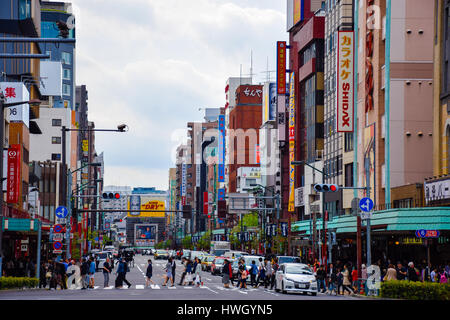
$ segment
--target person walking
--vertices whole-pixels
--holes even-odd
[[[353,267],[353,270],[351,271],[352,285],[354,291],[358,293],[360,281],[358,279],[358,272],[356,267]]]
[[[404,267],[403,266],[401,262],[399,262],[398,261],[396,270],[397,272],[397,280],[406,280],[407,276],[407,269]]]
[[[148,289],[150,281],[154,286],[155,284],[155,282],[151,279],[152,277],[152,273],[153,269],[152,264],[152,260],[150,259],[148,259],[148,263],[146,271],[146,286]]]
[[[324,266],[320,265],[316,273],[317,283],[318,287],[318,291],[320,291],[322,287],[322,292],[323,294],[326,290],[325,281],[326,276],[326,272],[323,267]]]
[[[337,289],[337,275],[336,270],[333,266],[333,264],[330,264],[328,276],[329,285],[328,287],[328,291],[330,295],[335,291],[336,295],[338,294]]]
[[[272,269],[271,262],[266,257],[265,270],[265,280],[264,285],[266,290],[271,280],[272,274]]]
[[[171,257],[172,260],[171,265],[172,279],[172,283],[175,283],[176,281],[175,271],[176,269],[176,262],[174,257]]]
[[[121,281],[126,283],[129,289],[131,287],[131,283],[126,279],[126,273],[130,271],[129,268],[128,263],[124,260],[122,260],[122,265],[121,274]]]
[[[256,277],[258,273],[258,268],[254,260],[252,260],[252,262],[250,266],[250,273],[251,281],[250,285],[253,287],[257,287]]]
[[[407,277],[409,281],[415,281],[413,282],[419,281],[418,273],[414,267],[414,263],[413,262],[409,262],[408,264]]]
[[[81,289],[87,289],[89,281],[88,275],[89,267],[87,260],[83,256],[82,261],[80,271],[82,287]]]
[[[93,260],[95,259],[91,257],[89,260],[89,272],[88,270],[89,278],[89,284],[88,289],[94,289],[95,283],[96,264],[97,263]]]
[[[112,271],[112,267],[110,263],[110,259],[108,257],[105,262],[103,264],[103,268],[104,284],[104,288],[109,287],[109,276]]]
[[[276,273],[279,267],[278,262],[278,258],[275,257],[273,260],[272,267],[272,273],[270,283],[270,290],[274,290],[273,289],[275,285],[276,275]]]
[[[344,295],[346,290],[347,291],[351,294],[354,294],[353,288],[351,286],[351,275],[348,269],[347,265],[344,265],[344,271],[342,272],[343,278],[343,293]]]
[[[337,273],[337,294],[339,294],[340,295],[342,291],[342,295],[344,294],[343,287],[343,281],[344,275],[343,277],[342,269],[340,268],[338,268]]]
[[[171,285],[172,288],[174,286],[172,274],[172,259],[173,258],[169,257],[168,261],[166,264],[165,268],[166,274],[164,277],[165,280],[162,286],[166,286],[166,285],[170,279]]]
[[[248,275],[248,274],[244,260],[239,261],[241,262],[239,268],[240,279],[239,288],[242,289],[247,289],[246,283]]]
[[[257,286],[258,288],[261,284],[262,282],[264,285],[265,281],[265,264],[262,259],[263,258],[259,258],[259,262],[258,269],[259,269],[257,281]]]
[[[40,268],[40,275],[39,284],[39,288],[45,288],[47,284],[46,278],[47,268],[45,262],[42,262]]]
[[[397,280],[397,272],[395,268],[392,264],[389,264],[387,269],[386,274],[383,279],[383,281]]]
[[[116,274],[117,276],[115,282],[115,288],[122,288],[123,284],[122,273],[123,275],[124,266],[123,262],[123,258],[119,258],[119,262],[117,266]]]
[[[229,284],[230,280],[232,277],[232,271],[231,264],[228,259],[224,259],[224,264],[222,272],[222,283],[223,283],[225,288],[229,288]]]
[[[182,264],[184,267],[183,274],[182,272],[181,278],[179,284],[180,286],[184,285],[183,282],[187,273],[187,259],[184,257],[182,257]]]

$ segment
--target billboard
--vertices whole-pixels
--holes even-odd
[[[353,118],[353,103],[354,99],[353,94],[353,80],[354,58],[354,36],[353,31],[338,31],[338,44],[337,51],[338,59],[336,69],[337,67],[337,115],[336,119],[337,123],[337,132],[353,132],[354,123]]]
[[[287,54],[286,41],[278,41],[277,44],[277,93],[281,95],[287,94],[286,93],[286,64]]]
[[[164,218],[165,216],[165,202],[157,199],[154,197],[148,196],[132,195],[129,197],[128,206],[129,210],[159,210],[154,212],[148,211],[128,212],[127,216],[137,218],[145,217],[149,217]]]
[[[8,150],[7,171],[8,169],[7,178],[7,203],[17,203],[19,200],[19,190],[21,182],[20,175],[20,170],[21,158],[20,153],[21,145],[12,145]]]
[[[2,91],[6,100],[6,103],[12,103],[16,102],[29,101],[30,98],[28,90],[22,82],[0,82],[0,91]],[[9,116],[10,122],[15,123],[24,123],[29,128],[29,104],[27,103],[17,106],[9,107]]]
[[[225,182],[225,115],[219,115],[218,124],[219,135],[218,148],[218,182]]]
[[[135,224],[135,226],[134,241],[136,246],[154,246],[157,241],[158,228],[158,224]]]
[[[295,182],[294,184],[295,176],[295,171],[294,167],[291,163],[295,160],[295,102],[295,75],[293,71],[290,75],[289,104],[289,122],[288,120],[289,127],[289,164],[290,168],[289,175],[289,195],[288,212],[295,212]]]
[[[266,82],[263,87],[263,110],[262,115],[263,119],[262,122],[263,124],[267,122],[268,121],[275,121],[276,119],[276,112],[277,92],[277,88],[275,83],[273,82]]]
[[[287,31],[288,31],[298,23],[304,20],[305,5],[305,1],[303,0],[287,0]]]

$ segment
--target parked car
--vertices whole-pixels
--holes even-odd
[[[169,252],[165,250],[161,249],[158,249],[154,254],[154,259],[166,259],[166,261],[169,257]]]
[[[183,250],[182,258],[191,259],[191,250]]]
[[[205,255],[201,261],[201,267],[202,271],[210,271],[212,262],[215,258],[214,256],[208,255],[206,257]]]
[[[218,274],[222,274],[222,270],[224,263],[225,257],[215,257],[211,264],[211,274],[214,275]]]
[[[280,265],[284,263],[301,263],[301,261],[299,257],[291,256],[277,256],[279,266]]]
[[[293,263],[282,263],[276,273],[275,280],[275,291],[282,291],[283,293],[294,292],[306,293],[310,293],[314,296],[316,296],[318,292],[317,282],[312,270],[309,266],[305,264]]]

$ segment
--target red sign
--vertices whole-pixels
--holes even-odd
[[[277,44],[277,94],[286,94],[286,41],[278,41]]]
[[[203,214],[208,214],[209,209],[208,200],[208,192],[203,192]]]
[[[20,145],[13,145],[8,149],[7,180],[7,203],[17,203],[19,200],[20,173]]]

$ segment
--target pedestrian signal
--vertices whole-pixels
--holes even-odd
[[[336,192],[339,190],[339,186],[335,184],[315,184],[314,186],[314,190],[317,192]]]
[[[226,218],[227,212],[226,201],[224,200],[218,200],[217,204],[218,212],[218,218]]]

